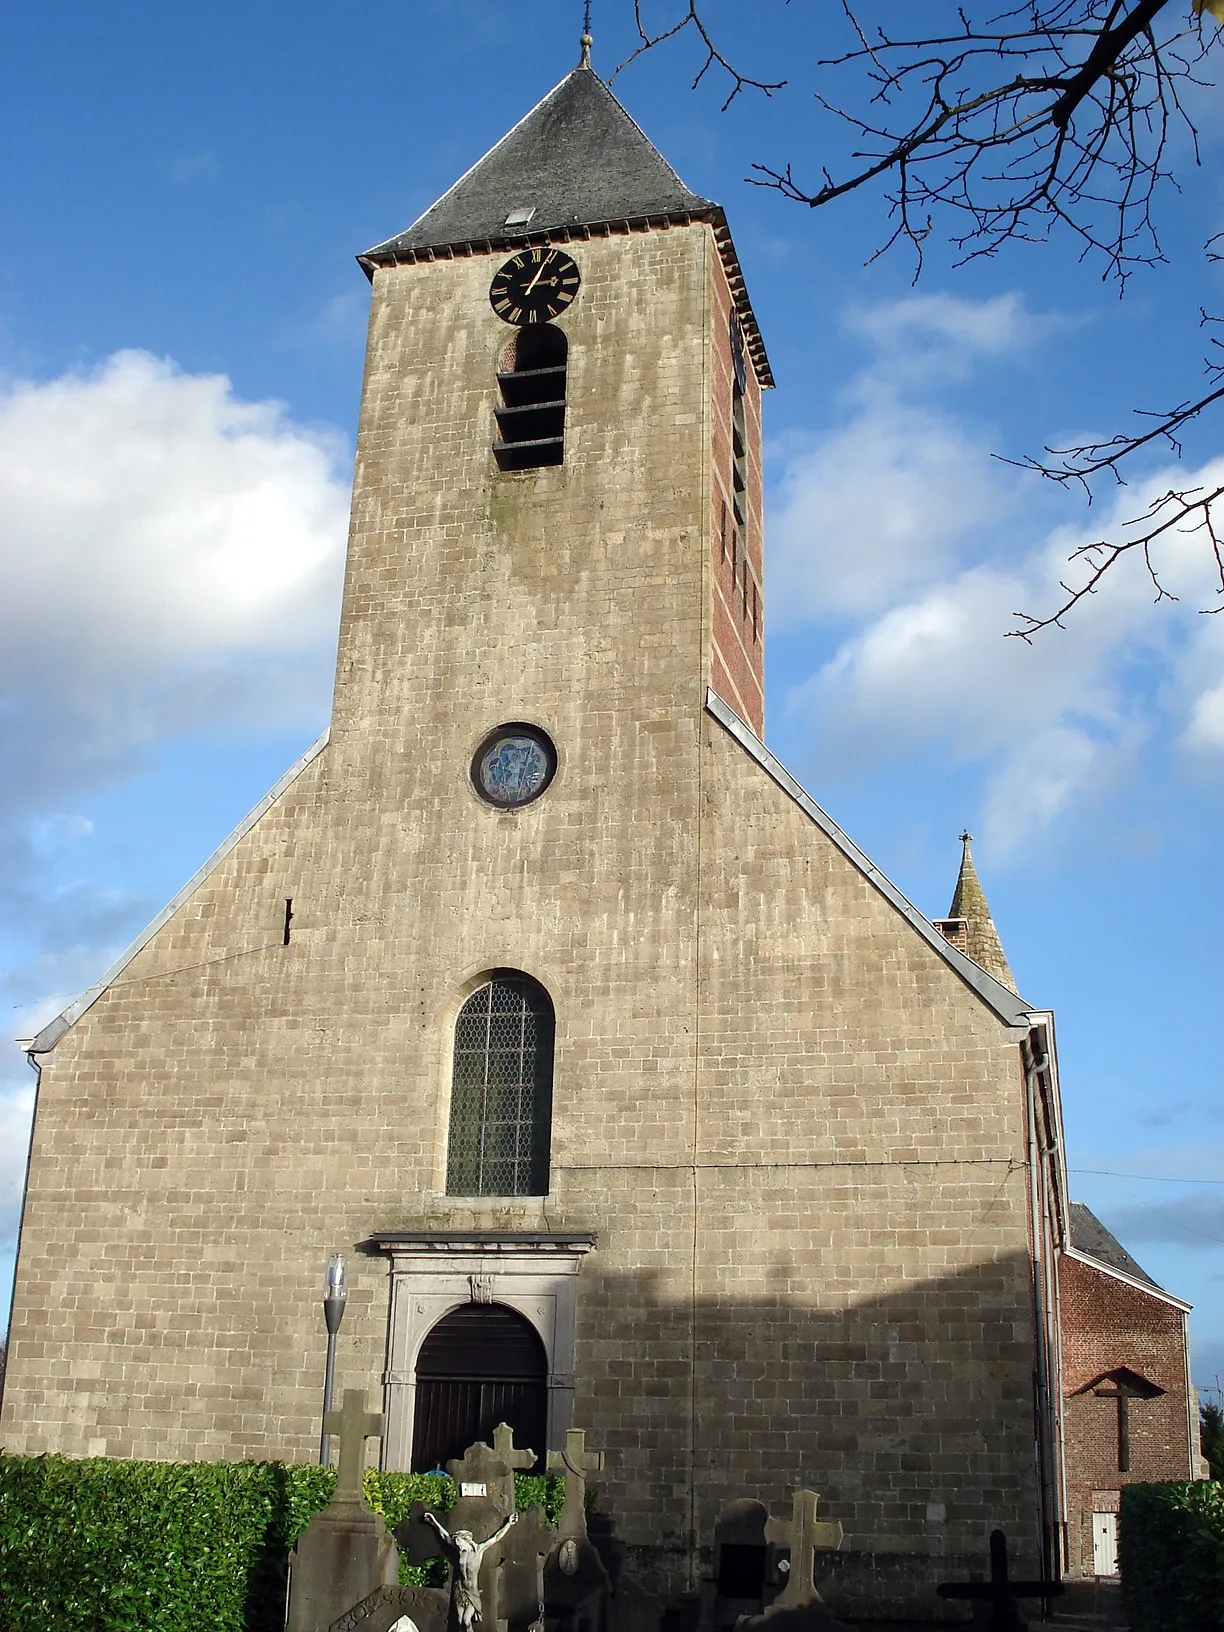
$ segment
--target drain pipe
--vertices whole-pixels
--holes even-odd
[[[1026,1064],[1028,1160],[1033,1261],[1037,1383],[1036,1390],[1038,1466],[1043,1577],[1049,1580],[1056,1579],[1054,1555],[1054,1521],[1052,1509],[1052,1474],[1049,1432],[1051,1409],[1049,1394],[1050,1368],[1046,1317],[1049,1295],[1044,1248],[1044,1223],[1038,1165],[1040,1158],[1037,1134],[1037,1082],[1040,1074],[1049,1067],[1049,1055],[1045,1051],[1038,1057],[1030,1042]]]

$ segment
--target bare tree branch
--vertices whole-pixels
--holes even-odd
[[[1155,500],[1144,514],[1126,525],[1144,526],[1138,535],[1120,540],[1102,540],[1076,548],[1069,560],[1083,562],[1089,570],[1085,581],[1076,587],[1061,581],[1064,598],[1056,611],[1040,618],[1020,611],[1013,614],[1022,627],[1007,631],[1008,636],[1030,642],[1035,634],[1052,627],[1066,628],[1063,619],[1085,599],[1096,593],[1104,576],[1123,556],[1138,552],[1155,590],[1154,602],[1179,599],[1163,586],[1153,556],[1153,547],[1173,531],[1188,534],[1202,532],[1211,549],[1219,585],[1217,593],[1224,596],[1224,551],[1211,506],[1224,495],[1224,485],[1210,489],[1171,490]],[[1224,611],[1224,601],[1214,607],[1199,609],[1208,615]]]
[[[706,51],[706,57],[691,86],[695,90],[711,67],[719,67],[731,78],[732,88],[720,110],[725,112],[743,89],[754,89],[768,96],[785,86],[787,81],[768,82],[752,78],[738,71],[716,47],[699,13],[696,0],[688,0],[688,11],[673,25],[653,35],[645,29],[642,14],[642,0],[634,0],[635,21],[640,41],[639,46],[615,68],[610,80],[615,80],[621,71],[645,52],[691,29],[699,36]]]
[[[1099,256],[1122,290],[1134,269],[1164,260],[1153,209],[1161,189],[1177,185],[1169,167],[1170,140],[1179,126],[1198,162],[1197,133],[1181,98],[1186,88],[1205,84],[1203,62],[1222,36],[1200,13],[1224,18],[1224,0],[1194,0],[1191,20],[1184,0],[1016,0],[1005,11],[974,16],[971,3],[912,8],[930,28],[903,36],[872,19],[873,0],[839,0],[845,46],[814,65],[837,95],[815,90],[817,108],[850,133],[854,145],[842,174],[821,166],[818,180],[805,179],[797,162],[752,164],[748,180],[809,208],[819,208],[878,181],[884,183],[889,226],[874,255],[905,241],[915,256],[915,279],[922,269],[925,247],[940,223],[963,264],[1017,242],[1043,241],[1056,231],[1070,232],[1085,256]],[[1224,566],[1210,508],[1222,491],[1172,490],[1121,529],[1123,537],[1083,546],[1072,557],[1089,571],[1047,618],[1019,614],[1021,639],[1058,625],[1124,556],[1141,554],[1159,600],[1175,599],[1161,584],[1152,552],[1175,532],[1203,532],[1224,594]],[[1213,386],[1160,413],[1143,413],[1144,428],[1079,446],[1045,449],[1045,457],[1007,461],[1092,497],[1092,479],[1108,474],[1121,484],[1123,460],[1160,444],[1180,457],[1182,428],[1224,399],[1224,365],[1218,354],[1207,366]],[[651,33],[635,0],[639,45],[627,62],[689,31],[705,52],[694,86],[713,68],[730,81],[724,109],[746,88],[770,95],[784,86],[750,77],[716,44],[697,0],[685,0],[678,21]],[[1223,233],[1206,245],[1209,258],[1224,259]]]

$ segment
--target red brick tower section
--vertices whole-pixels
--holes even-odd
[[[1061,1254],[1059,1268],[1064,1400],[1063,1416],[1067,1514],[1066,1565],[1069,1576],[1109,1575],[1116,1572],[1116,1518],[1124,1485],[1196,1478],[1195,1408],[1188,1372],[1187,1317],[1190,1306],[1159,1288],[1082,1204],[1072,1204],[1072,1249]]]
[[[721,261],[713,261],[711,417],[712,421],[712,498],[711,557],[712,627],[710,685],[761,738],[764,734],[763,491],[761,449],[761,387]]]

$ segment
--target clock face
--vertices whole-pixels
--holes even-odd
[[[518,326],[542,323],[558,316],[574,300],[580,285],[580,273],[573,259],[559,250],[545,246],[537,246],[520,252],[505,262],[495,275],[490,286],[490,300],[494,310],[505,322]]]

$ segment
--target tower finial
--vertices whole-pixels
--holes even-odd
[[[591,48],[593,44],[593,39],[591,33],[591,0],[585,0],[583,31],[580,41],[581,49],[581,55],[579,67],[589,69],[591,65]]]

